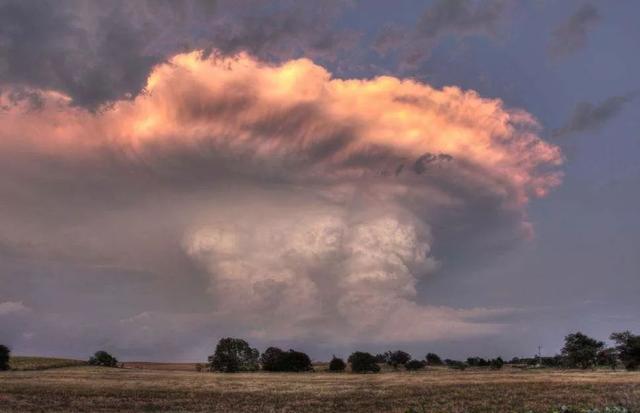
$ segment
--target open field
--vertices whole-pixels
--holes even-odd
[[[403,412],[422,403],[426,412],[547,412],[564,404],[579,407],[625,406],[633,412],[640,410],[640,373],[597,371],[555,371],[551,370],[525,371],[506,368],[502,371],[474,370],[460,371],[436,369],[415,373],[401,371],[367,375],[327,373],[323,372],[295,374],[289,373],[214,374],[172,370],[152,370],[148,364],[146,369],[130,368],[120,369],[83,366],[39,371],[16,371],[0,373],[0,410],[4,412],[31,411],[111,411],[280,412],[377,412],[382,411]]]
[[[86,361],[70,359],[49,357],[39,357],[15,356],[10,359],[10,367],[14,370],[38,370],[86,365]]]

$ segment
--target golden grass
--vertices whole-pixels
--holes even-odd
[[[250,412],[404,412],[408,408],[423,403],[426,412],[547,412],[562,405],[581,407],[625,406],[632,411],[640,410],[640,373],[597,371],[516,370],[507,368],[502,371],[475,370],[459,371],[436,369],[412,373],[403,371],[364,375],[344,373],[258,373],[222,374],[143,369],[117,369],[93,367],[80,367],[40,371],[14,371],[0,374],[0,410],[9,412],[26,411],[95,411]]]
[[[10,358],[10,368],[14,370],[38,370],[54,368],[58,368],[78,366],[87,364],[85,361],[61,358],[43,357],[14,356]]]

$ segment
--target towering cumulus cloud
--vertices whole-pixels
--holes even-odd
[[[5,212],[0,218],[4,232],[2,247],[19,255],[76,269],[108,266],[124,273],[140,270],[164,281],[177,279],[204,285],[210,309],[196,316],[221,334],[232,330],[252,337],[308,339],[320,334],[327,341],[419,341],[497,332],[501,325],[491,321],[502,309],[436,307],[422,301],[419,292],[434,271],[444,271],[452,260],[470,260],[488,250],[503,247],[532,234],[525,210],[530,198],[543,196],[560,181],[561,152],[538,137],[536,121],[526,112],[506,109],[501,102],[450,86],[439,90],[414,81],[387,77],[364,80],[335,78],[306,58],[270,66],[243,54],[230,58],[193,52],[176,56],[152,70],[143,94],[91,113],[71,104],[70,98],[49,90],[4,91],[0,116],[0,182]],[[137,321],[151,318],[149,311],[136,318],[134,313],[117,328],[134,328]],[[173,303],[171,312],[180,312],[180,304]]]

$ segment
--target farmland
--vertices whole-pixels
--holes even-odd
[[[430,368],[421,372],[392,371],[386,370],[379,374],[327,373],[316,367],[316,373],[245,373],[227,374],[190,371],[189,364],[124,363],[125,368],[106,368],[82,366],[30,371],[13,371],[0,373],[0,405],[2,411],[169,411],[220,412],[236,411],[251,412],[332,412],[375,412],[380,411],[403,412],[412,407],[419,412],[549,412],[562,405],[584,408],[602,408],[606,406],[624,406],[631,411],[640,410],[640,373],[600,370],[522,370],[506,367],[498,372],[485,369],[452,370],[444,368]]]

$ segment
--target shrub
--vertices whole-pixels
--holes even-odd
[[[369,372],[376,373],[380,371],[380,368],[376,362],[376,358],[368,352],[361,352],[357,351],[357,352],[352,353],[348,359],[348,361],[351,365],[352,372],[365,373]]]
[[[215,353],[208,358],[208,366],[211,371],[229,372],[248,371],[254,371],[258,370],[259,364],[258,362],[259,354],[258,350],[251,348],[245,340],[234,338],[222,338],[216,346]]]
[[[399,365],[403,365],[411,360],[411,355],[408,353],[401,350],[390,352],[387,353],[387,363],[397,369]]]
[[[640,368],[640,335],[635,335],[628,331],[623,331],[625,332],[614,333],[610,335],[611,340],[615,341],[617,345],[616,348],[619,358],[627,370],[635,370]]]
[[[3,345],[0,344],[0,371],[7,370],[9,369],[10,349],[7,346]]]
[[[578,367],[584,369],[595,365],[597,361],[597,355],[599,351],[603,350],[604,346],[603,342],[594,339],[585,335],[580,332],[576,332],[565,337],[565,344],[562,350],[562,355],[564,358],[568,367]]]
[[[346,363],[340,358],[335,357],[335,354],[329,364],[329,371],[336,372],[343,372],[346,368]]]
[[[404,366],[406,370],[413,371],[417,370],[422,369],[426,366],[426,362],[421,360],[411,360],[404,364]]]
[[[106,351],[97,351],[94,356],[89,359],[89,365],[108,367],[117,367],[118,363],[118,360]]]
[[[426,361],[427,365],[433,366],[438,365],[443,365],[443,363],[441,359],[437,354],[433,353],[428,353],[426,356]]]
[[[260,358],[263,370],[268,371],[275,371],[300,372],[313,370],[310,359],[307,354],[293,350],[285,352],[276,347],[269,347]]]
[[[205,366],[201,363],[197,363],[196,365],[195,363],[195,370],[198,372],[202,372],[204,370]]]

